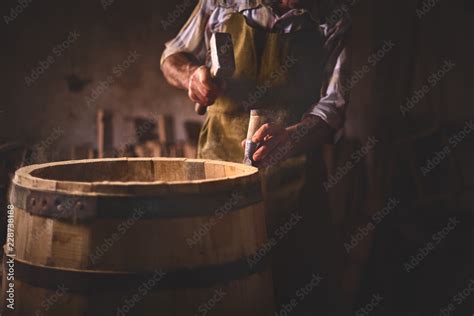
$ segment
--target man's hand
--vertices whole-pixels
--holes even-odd
[[[220,92],[220,86],[213,81],[211,74],[208,68],[204,66],[200,66],[192,74],[189,79],[188,91],[188,95],[191,100],[204,106],[208,106],[213,104],[217,98]]]
[[[306,117],[300,122],[292,126],[286,128],[282,126],[269,124],[265,124],[259,128],[252,138],[252,142],[261,144],[252,157],[259,167],[265,167],[274,165],[288,158],[312,149],[323,144],[331,142],[331,138],[333,131],[331,127],[318,117],[310,115]],[[241,144],[245,147],[245,139]]]
[[[290,132],[284,127],[279,125],[265,124],[260,127],[252,137],[252,142],[260,144],[260,145],[253,155],[253,160],[260,166],[265,166],[271,164],[275,164],[287,158],[291,155],[292,144],[290,138]]]
[[[257,130],[251,139],[253,143],[259,144],[258,148],[254,153],[252,158],[258,167],[267,167],[278,163],[288,158],[294,154],[294,145],[291,134],[291,128],[286,128],[280,125],[264,124]],[[241,145],[245,148],[245,139]]]
[[[188,91],[188,95],[191,100],[202,105],[207,106],[214,103],[220,91],[219,85],[213,81],[209,70],[204,66],[199,65],[197,60],[192,55],[184,53],[177,53],[167,57],[164,61],[161,67],[165,78],[172,85],[178,88],[183,89]]]

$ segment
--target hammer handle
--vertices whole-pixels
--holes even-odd
[[[207,107],[202,105],[198,103],[196,103],[195,106],[195,111],[198,115],[202,115],[201,116],[206,114],[207,108]]]

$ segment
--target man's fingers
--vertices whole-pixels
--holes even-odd
[[[269,138],[266,136],[274,137],[280,134],[281,134],[281,127],[273,125],[267,124],[263,124],[257,131],[253,136],[252,138],[252,142],[257,143],[266,141]]]
[[[213,81],[209,71],[210,70],[203,66],[197,69],[191,77],[189,82],[188,93],[189,98],[193,101],[206,106],[213,104],[217,98],[220,92],[220,87]]]
[[[216,91],[220,88],[219,87],[214,81],[208,69],[204,69],[206,70],[199,73],[199,82],[203,85],[208,89],[211,90]]]
[[[199,103],[203,105],[208,105],[210,102],[209,98],[207,97],[206,93],[197,87],[196,86],[193,90],[193,92],[197,97],[198,95],[199,101],[200,99]]]
[[[202,105],[207,106],[208,104],[208,100],[197,91],[193,89],[188,91],[188,95],[191,100]]]
[[[197,70],[196,69],[190,79],[188,90],[189,91],[188,96],[194,101],[206,106],[212,105],[216,100],[221,92],[221,88],[219,84],[215,81],[213,79],[210,73],[210,70],[204,66],[200,66]]]
[[[254,153],[253,158],[254,161],[261,161],[278,146],[282,142],[283,138],[283,137],[279,136],[281,137],[274,137],[268,141],[266,142]]]
[[[194,101],[206,106],[213,104],[216,98],[216,96],[210,95],[207,89],[203,86],[196,80],[191,84],[190,89],[190,98]],[[191,98],[191,95],[193,95],[195,99]]]
[[[197,83],[196,85],[196,89],[198,90],[200,95],[201,95],[208,100],[208,104],[213,104],[216,99],[218,95],[218,92],[219,91],[210,89],[204,85],[200,83]]]

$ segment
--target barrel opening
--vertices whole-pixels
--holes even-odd
[[[162,181],[166,182],[198,180],[223,179],[229,177],[250,175],[255,171],[243,165],[233,164],[232,163],[226,164],[209,161],[183,159],[169,160],[143,159],[125,160],[118,159],[116,160],[94,160],[78,161],[73,163],[61,164],[51,164],[38,168],[32,170],[30,175],[37,178],[48,180],[80,182],[100,182],[104,181],[115,182],[155,182]]]

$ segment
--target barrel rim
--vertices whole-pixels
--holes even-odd
[[[103,195],[124,195],[124,196],[132,194],[136,196],[142,195],[139,189],[144,189],[143,195],[168,194],[171,193],[194,193],[226,190],[238,184],[251,183],[259,181],[258,172],[258,168],[237,163],[222,161],[202,159],[176,158],[150,157],[151,158],[125,158],[85,159],[53,162],[26,166],[17,170],[12,181],[15,185],[27,188],[38,189],[45,191],[63,192],[70,194],[98,196]],[[165,181],[95,181],[90,182],[84,181],[52,180],[38,177],[31,174],[34,171],[49,167],[100,162],[114,162],[116,161],[176,161],[215,164],[225,166],[231,166],[243,171],[243,173],[238,175],[195,180]]]

